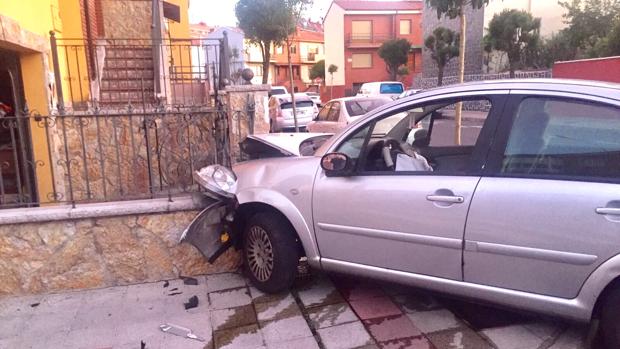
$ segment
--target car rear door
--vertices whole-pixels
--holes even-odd
[[[530,91],[513,91],[514,95],[508,105],[490,154],[485,173],[476,190],[468,216],[465,237],[464,260],[464,280],[469,282],[565,298],[575,298],[585,280],[597,266],[620,251],[620,109],[617,101],[598,99],[577,94],[557,93],[545,93],[535,94]]]

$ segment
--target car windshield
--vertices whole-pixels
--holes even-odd
[[[284,89],[280,88],[275,88],[277,89],[271,89],[270,92],[271,95],[277,95],[286,94],[286,91]]]
[[[383,94],[401,94],[403,91],[403,85],[399,83],[382,83],[380,87],[380,93]]]
[[[311,101],[305,100],[307,101],[296,101],[295,105],[296,105],[297,108],[300,108],[313,107],[314,103]],[[284,109],[292,109],[292,103],[290,102],[286,102],[281,104],[281,108]]]
[[[362,115],[383,105],[390,101],[386,99],[367,98],[369,99],[360,99],[350,100],[345,102],[346,109],[349,116],[358,116]]]

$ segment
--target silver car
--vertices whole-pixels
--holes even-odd
[[[285,289],[293,283],[299,258],[305,255],[310,265],[318,269],[366,276],[584,322],[600,318],[603,339],[610,348],[620,348],[620,85],[578,81],[546,80],[514,80],[473,83],[427,90],[376,109],[324,142],[311,157],[290,155],[239,163],[231,170],[218,166],[207,167],[195,175],[215,199],[203,214],[211,225],[199,216],[183,235],[211,260],[231,245],[241,248],[250,279],[257,288],[271,293]],[[454,132],[460,113],[461,133]]]
[[[290,94],[280,94],[271,96],[268,103],[270,123],[270,132],[279,132],[289,130],[294,130],[295,126],[295,119],[293,113],[293,106],[292,99]],[[295,93],[295,100],[297,123],[298,128],[305,130],[307,125],[314,117],[318,112],[318,108],[310,97],[304,93]]]

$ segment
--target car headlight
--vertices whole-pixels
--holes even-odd
[[[210,165],[194,172],[193,177],[202,187],[215,194],[229,198],[234,198],[237,184],[237,178],[233,171],[226,167],[219,165]]]

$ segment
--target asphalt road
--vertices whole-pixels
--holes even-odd
[[[455,145],[454,139],[455,135],[455,121],[452,119],[439,119],[434,122],[431,142],[431,146],[446,146]],[[462,121],[462,127],[461,136],[462,138],[461,145],[474,145],[482,128],[484,120],[464,118]]]

